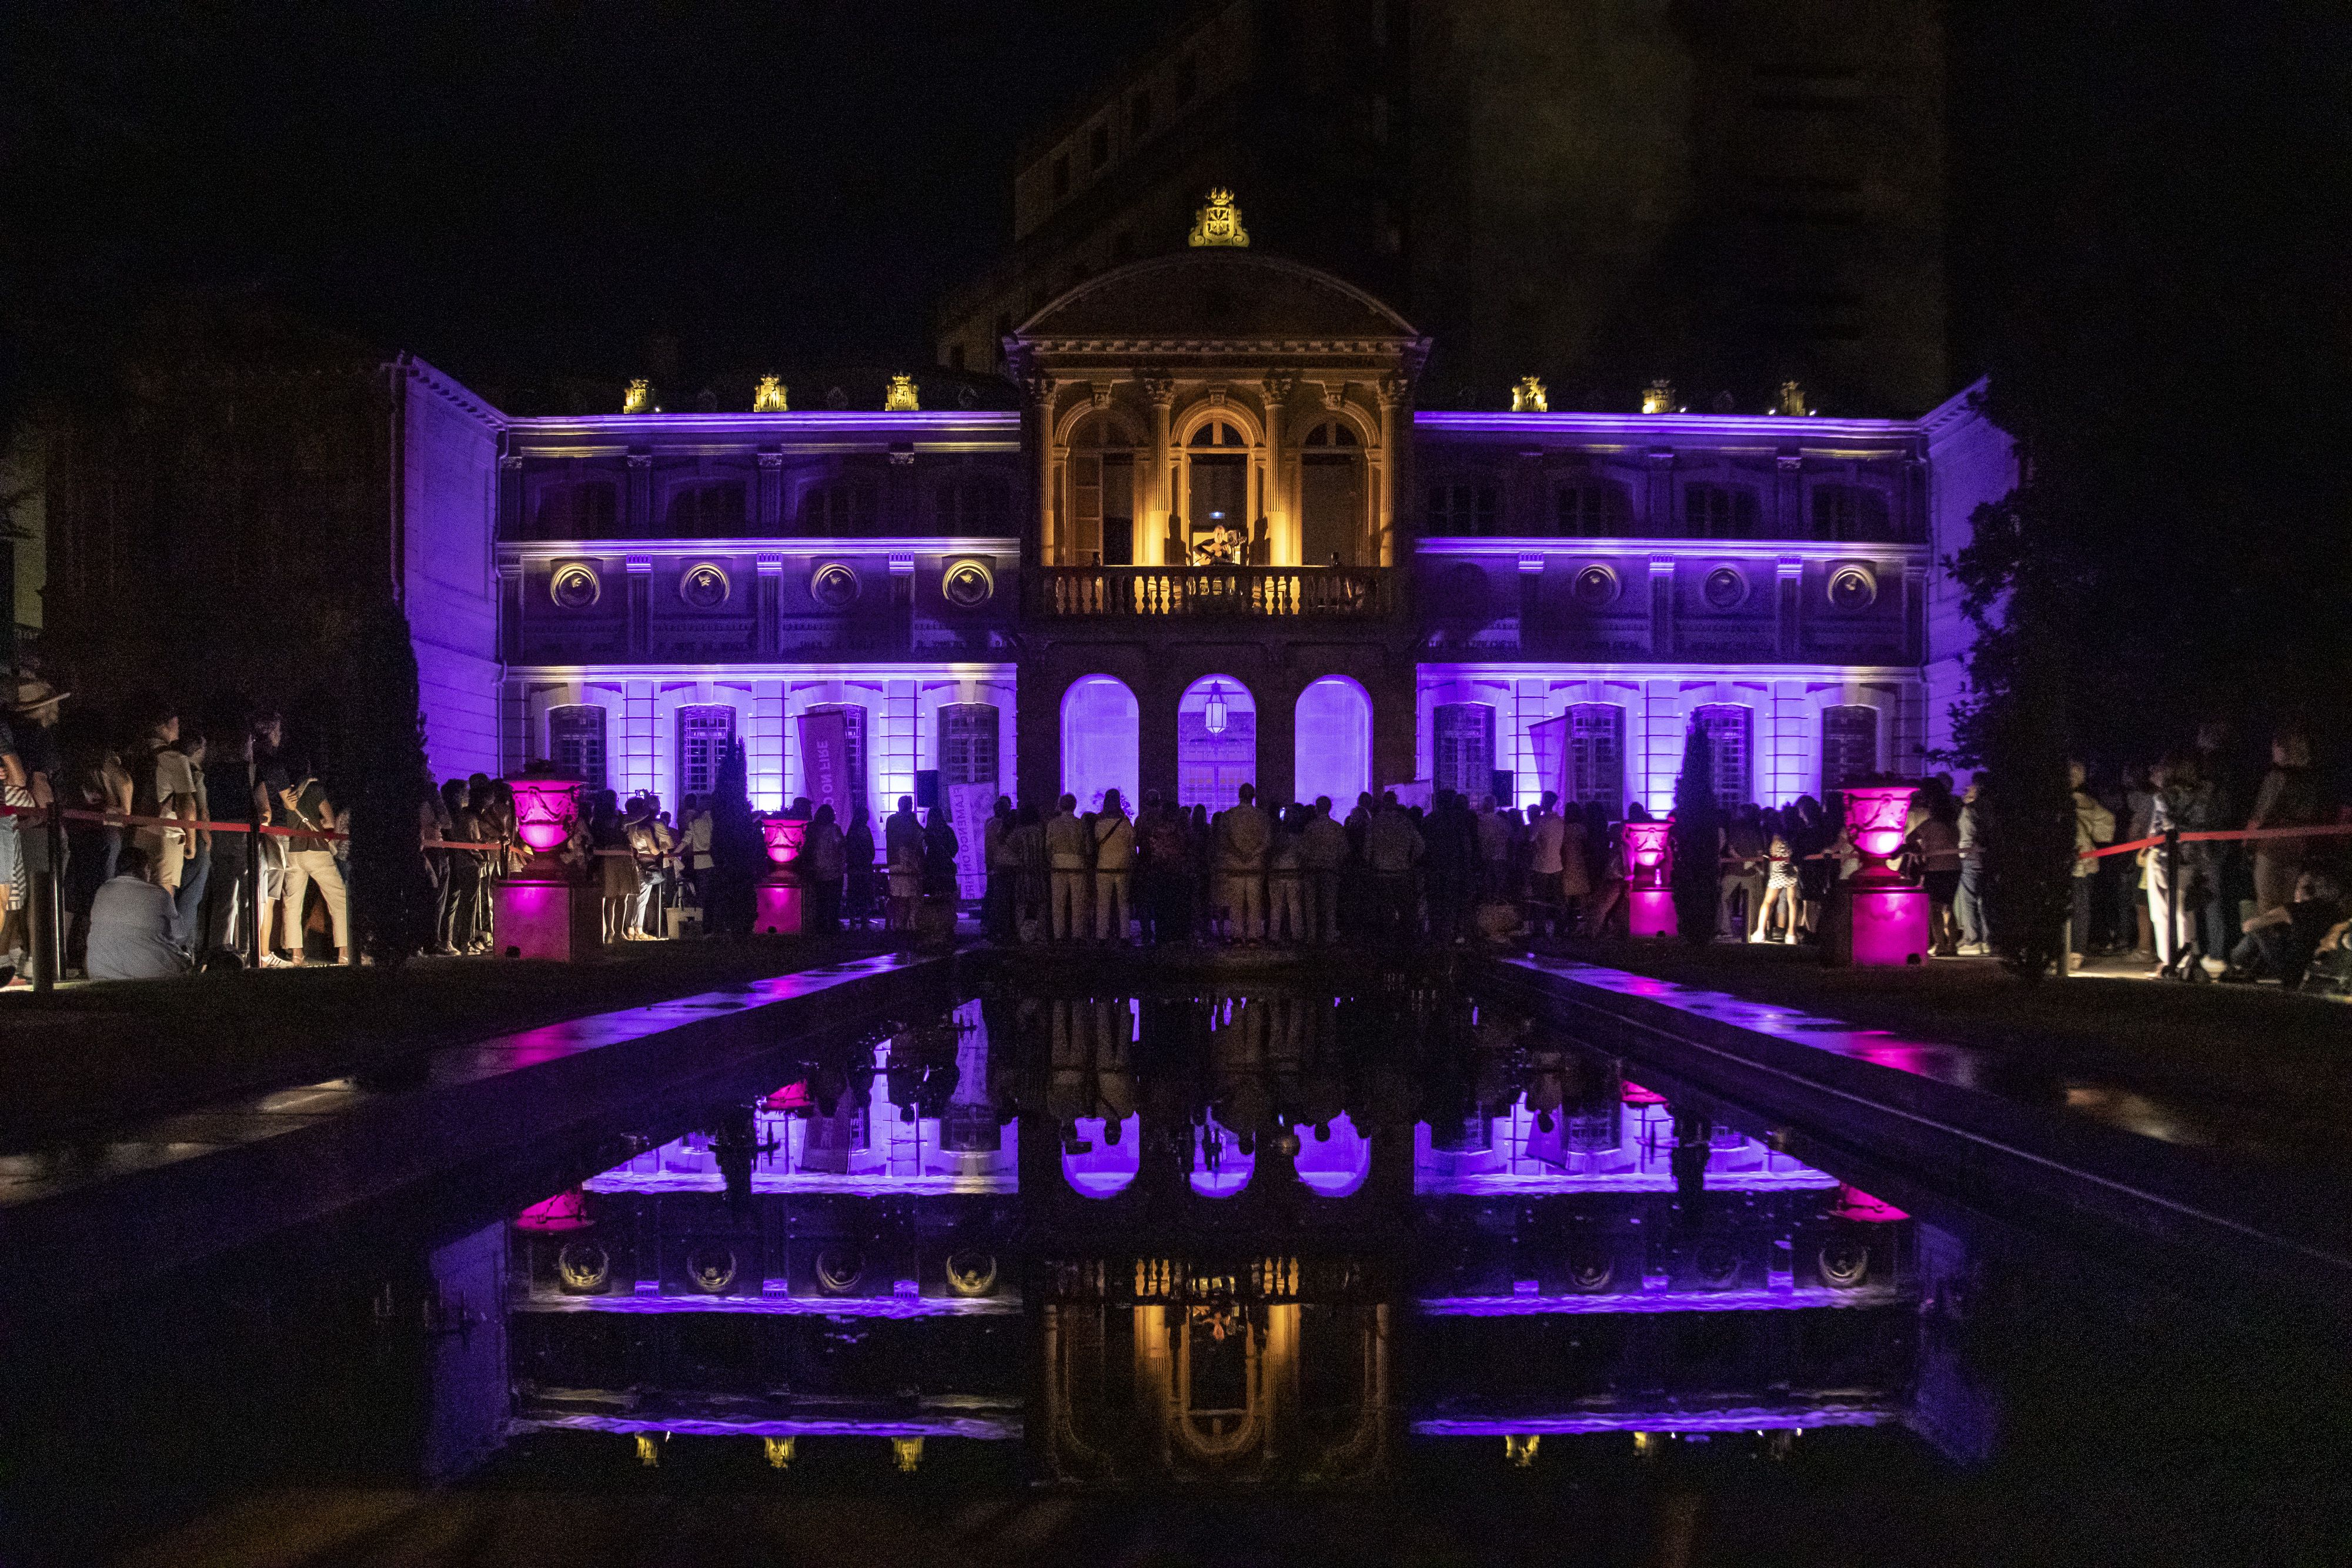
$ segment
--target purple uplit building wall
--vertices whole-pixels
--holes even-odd
[[[837,712],[857,790],[885,806],[930,776],[1035,799],[1145,789],[1219,807],[1246,780],[1276,800],[1425,781],[1529,805],[1547,788],[1610,807],[1667,805],[1689,727],[1709,733],[1725,798],[1776,804],[1869,773],[1915,774],[1947,735],[1967,633],[1941,562],[1965,541],[1970,512],[2014,482],[2010,444],[1963,393],[1917,420],[1812,417],[1792,385],[1776,413],[1446,413],[1414,409],[1415,382],[1433,344],[1389,307],[1339,277],[1251,251],[1238,224],[1204,224],[1202,244],[1086,278],[1011,330],[1003,345],[1023,412],[630,413],[593,417],[509,418],[421,361],[404,361],[403,561],[436,773],[510,770],[546,758],[618,791],[698,792],[730,738],[746,743],[754,804],[772,809],[812,789],[802,755],[803,719]]]

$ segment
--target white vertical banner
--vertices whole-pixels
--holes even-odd
[[[978,899],[984,894],[986,874],[986,826],[999,791],[990,783],[942,785],[951,827],[959,842],[957,860],[960,894],[964,899]]]

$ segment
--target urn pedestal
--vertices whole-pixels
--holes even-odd
[[[1621,839],[1627,882],[1625,894],[1629,915],[1629,934],[1634,937],[1674,937],[1678,930],[1671,882],[1673,851],[1670,840],[1672,817],[1647,821],[1628,821],[1621,825]]]
[[[1834,889],[1824,936],[1825,963],[1860,967],[1903,967],[1926,962],[1928,947],[1928,903],[1926,888],[1905,881],[1895,865],[1902,854],[1915,785],[1852,786],[1846,789],[1847,833],[1863,861],[1862,868]]]
[[[603,947],[601,883],[593,860],[583,870],[564,863],[557,853],[569,840],[579,811],[578,781],[529,776],[508,780],[516,799],[519,836],[532,856],[520,869],[493,884],[493,934],[498,952],[513,956],[574,962],[599,956]]]
[[[762,818],[761,823],[772,868],[755,889],[754,933],[761,935],[799,935],[803,929],[803,891],[794,866],[809,824],[804,819]]]

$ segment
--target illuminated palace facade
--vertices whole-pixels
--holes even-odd
[[[1966,640],[1955,588],[1937,564],[1964,543],[1971,510],[2011,487],[2011,443],[1961,396],[1916,421],[1810,417],[1792,385],[1772,413],[1685,413],[1660,385],[1646,413],[1549,413],[1530,384],[1514,413],[1417,411],[1413,388],[1432,343],[1389,307],[1340,278],[1249,249],[1230,207],[1211,206],[1195,246],[1100,273],[1040,308],[1005,340],[1021,413],[922,409],[919,382],[895,386],[885,409],[509,417],[418,361],[405,361],[400,550],[436,774],[509,771],[548,758],[619,792],[699,793],[730,739],[745,743],[754,805],[775,810],[803,792],[801,722],[839,711],[856,783],[870,803],[978,783],[1031,800],[1151,789],[1221,808],[1244,779],[1275,800],[1420,784],[1530,805],[1541,790],[1664,810],[1691,726],[1709,735],[1725,800],[1778,804],[1870,772],[1915,773],[1942,737]]]

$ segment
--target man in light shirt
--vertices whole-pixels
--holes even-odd
[[[1083,883],[1089,872],[1089,851],[1085,826],[1076,813],[1076,797],[1066,793],[1061,796],[1056,811],[1045,824],[1045,849],[1050,882],[1050,923],[1053,938],[1058,942],[1070,940],[1074,934],[1081,936],[1085,893]]]
[[[1273,828],[1265,813],[1255,806],[1254,785],[1240,785],[1237,804],[1216,818],[1216,840],[1220,877],[1224,881],[1232,919],[1232,935],[1245,944],[1255,945],[1265,936],[1265,876]]]

